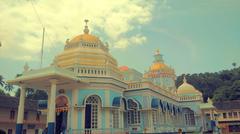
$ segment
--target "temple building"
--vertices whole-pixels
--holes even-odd
[[[177,89],[175,83],[176,76],[173,68],[165,64],[162,56],[159,50],[156,51],[153,58],[153,62],[148,71],[143,74],[132,68],[125,66],[119,67],[116,59],[110,54],[108,44],[104,44],[99,38],[91,34],[86,23],[83,33],[71,39],[66,41],[64,51],[57,55],[51,65],[47,67],[39,69],[30,69],[26,65],[24,69],[23,75],[13,80],[9,80],[8,83],[20,86],[21,90],[20,100],[18,108],[18,116],[17,120],[16,133],[19,134],[23,131],[23,123],[25,95],[25,88],[31,88],[44,90],[48,93],[47,110],[47,121],[46,126],[48,130],[48,134],[58,134],[65,132],[72,134],[114,133],[123,134],[127,132],[134,133],[168,133],[181,131],[184,132],[203,132],[203,120],[200,107],[200,104],[203,103],[202,94],[184,79],[183,84]]]

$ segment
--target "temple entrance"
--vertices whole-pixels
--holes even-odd
[[[85,107],[85,133],[90,133],[92,132],[91,129],[95,129],[98,128],[98,121],[99,111],[101,110],[99,110],[101,103],[101,101],[99,97],[95,95],[91,95],[93,96],[89,96],[86,100]]]
[[[91,109],[91,104],[86,104],[85,113],[86,113],[85,116],[85,128],[90,129],[91,127],[91,114],[90,114],[92,110]]]
[[[69,111],[68,103],[68,99],[64,96],[59,96],[56,100],[56,123],[55,134],[66,134],[67,126],[68,109]]]

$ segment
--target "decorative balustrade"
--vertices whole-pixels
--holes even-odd
[[[94,128],[90,129],[74,129],[72,130],[72,134],[129,134],[127,133],[131,134],[130,133],[128,130],[119,128],[110,128],[106,129],[108,128],[105,129],[101,128],[97,129]]]
[[[146,81],[142,82],[136,82],[128,83],[128,90],[139,89],[148,88],[153,90],[163,95],[167,96],[176,100],[180,100],[178,96],[171,92],[161,88],[161,87],[158,86],[153,84],[153,83]]]

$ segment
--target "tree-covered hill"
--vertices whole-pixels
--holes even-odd
[[[236,68],[234,68],[230,70],[224,70],[219,72],[211,73],[205,72],[207,73],[193,74],[186,74],[186,77],[188,81],[188,83],[192,84],[194,87],[203,93],[204,101],[206,101],[208,97],[212,98],[215,102],[217,101],[234,100],[240,99],[240,67]],[[181,85],[184,74],[183,74],[179,76],[178,76],[176,81],[176,85],[177,87]]]

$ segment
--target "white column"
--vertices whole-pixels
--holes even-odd
[[[51,95],[51,89],[48,89],[47,93],[48,91],[48,97],[47,110],[47,121],[46,126],[48,126],[49,118],[49,113],[50,103],[51,99],[50,101]]]
[[[25,96],[25,89],[26,91],[25,86],[21,86],[20,92],[20,96],[19,100],[20,98],[19,102],[18,111],[17,124],[22,124],[23,122],[24,110]]]
[[[49,117],[48,118],[48,122],[55,122],[55,112],[56,108],[55,105],[56,101],[55,103],[56,95],[56,86],[57,80],[53,79],[54,80],[50,80],[51,85],[50,94],[51,94],[50,97],[50,103],[49,107],[48,111],[49,109],[48,113]]]
[[[72,129],[77,129],[78,123],[78,113],[77,109],[74,109],[74,106],[77,105],[78,105],[78,89],[76,88],[72,90],[72,94],[73,100],[71,108],[72,120],[71,119],[72,122],[71,127],[72,125]]]
[[[149,120],[148,124],[148,128],[149,128],[148,132],[153,132],[153,123],[152,110],[149,110],[148,113],[148,122]]]
[[[18,111],[17,121],[16,128],[16,134],[22,134],[23,124],[24,110],[25,96],[25,90],[26,90],[24,85],[21,85],[20,94],[19,102]]]
[[[57,80],[53,79],[51,80],[50,81],[51,85],[50,92],[51,96],[50,94],[50,105],[48,107],[48,132],[46,133],[50,134],[54,134],[55,132],[55,112],[56,108],[55,104],[56,92],[56,86]]]

